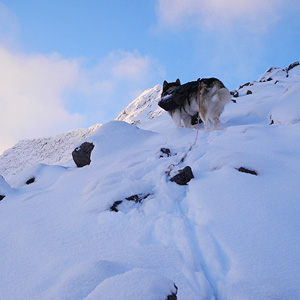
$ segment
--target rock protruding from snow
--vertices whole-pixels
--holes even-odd
[[[175,182],[180,185],[186,185],[194,176],[192,170],[190,166],[186,166],[184,169],[180,170],[179,169],[179,173],[171,178],[170,180],[173,182]]]
[[[120,209],[120,207],[118,206],[127,201],[135,203],[133,205],[138,203],[142,203],[143,200],[147,198],[152,194],[150,193],[142,193],[140,194],[136,194],[129,197],[126,197],[125,200],[119,200],[115,201],[113,205],[110,207],[110,211],[118,212]]]
[[[26,181],[26,184],[29,185],[35,182],[35,177],[32,177]]]
[[[291,64],[285,68],[287,72],[296,67],[297,66],[299,66],[300,64],[297,60],[296,62],[295,62]]]
[[[79,167],[83,167],[87,165],[90,165],[91,161],[91,155],[93,148],[94,150],[94,145],[93,143],[85,142],[78,147],[76,147],[72,153],[72,156],[74,161],[78,168]]]
[[[292,63],[288,66],[282,69],[283,68],[275,67],[271,67],[257,80],[260,82],[265,82],[284,77],[288,78],[292,72],[289,72],[300,65],[298,61],[297,61],[293,63]]]
[[[170,157],[172,154],[171,155],[171,150],[168,148],[164,148],[164,147],[160,149],[160,158],[166,157]]]
[[[256,171],[248,168],[242,167],[236,169],[239,170],[237,171],[248,174],[255,175],[257,176],[258,174]]]

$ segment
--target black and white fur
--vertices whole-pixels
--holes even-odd
[[[198,92],[191,93],[179,107],[169,112],[169,113],[177,127],[182,127],[193,128],[195,124],[195,119],[199,115],[204,124],[205,129],[208,130],[210,126],[211,121],[214,125],[214,129],[218,128],[220,124],[219,118],[224,109],[225,105],[230,102],[231,98],[229,90],[227,89],[219,79],[213,78],[204,78],[200,80],[200,87]],[[162,95],[166,94],[173,89],[181,85],[180,81],[178,78],[176,82],[170,83],[164,80]]]

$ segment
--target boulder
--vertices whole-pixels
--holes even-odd
[[[230,91],[230,94],[234,97],[236,98],[239,97],[239,92],[236,90],[232,90],[234,91]]]
[[[236,169],[240,172],[241,172],[253,175],[256,175],[257,177],[258,173],[254,170],[248,169],[244,167],[241,167]]]
[[[244,88],[242,87],[250,86],[250,82],[248,82],[244,84],[239,86],[238,90]]]
[[[161,155],[160,153],[160,158],[166,157],[170,157],[171,155],[171,150],[168,148],[162,148],[160,149]]]
[[[287,72],[288,71],[289,71],[295,67],[299,65],[299,62],[297,61],[291,64],[287,67],[285,68]]]
[[[170,180],[173,182],[175,182],[180,185],[186,185],[194,176],[192,170],[190,166],[186,166],[184,169],[180,170],[179,169],[179,173],[171,178]]]
[[[74,161],[78,168],[79,167],[83,167],[90,164],[91,162],[91,153],[94,148],[94,144],[93,143],[85,142],[78,147],[73,150],[72,155]]]
[[[35,177],[31,177],[33,178],[28,179],[26,182],[27,185],[31,184],[35,182]]]

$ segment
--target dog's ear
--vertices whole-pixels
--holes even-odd
[[[167,87],[165,86],[169,83],[165,80],[163,83],[163,87]]]
[[[181,83],[179,79],[179,77],[176,81],[176,85],[181,85]]]

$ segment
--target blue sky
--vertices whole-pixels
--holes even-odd
[[[82,127],[86,127],[111,120],[137,96],[146,89],[162,83],[164,79],[172,81],[179,77],[183,83],[205,77],[219,77],[229,89],[234,89],[245,82],[255,80],[270,66],[284,67],[293,62],[299,60],[300,38],[300,2],[296,0],[239,0],[178,0],[134,1],[59,0],[44,1],[34,0],[10,0],[0,2],[0,79],[2,83],[0,90],[0,152],[22,139],[51,135]]]

